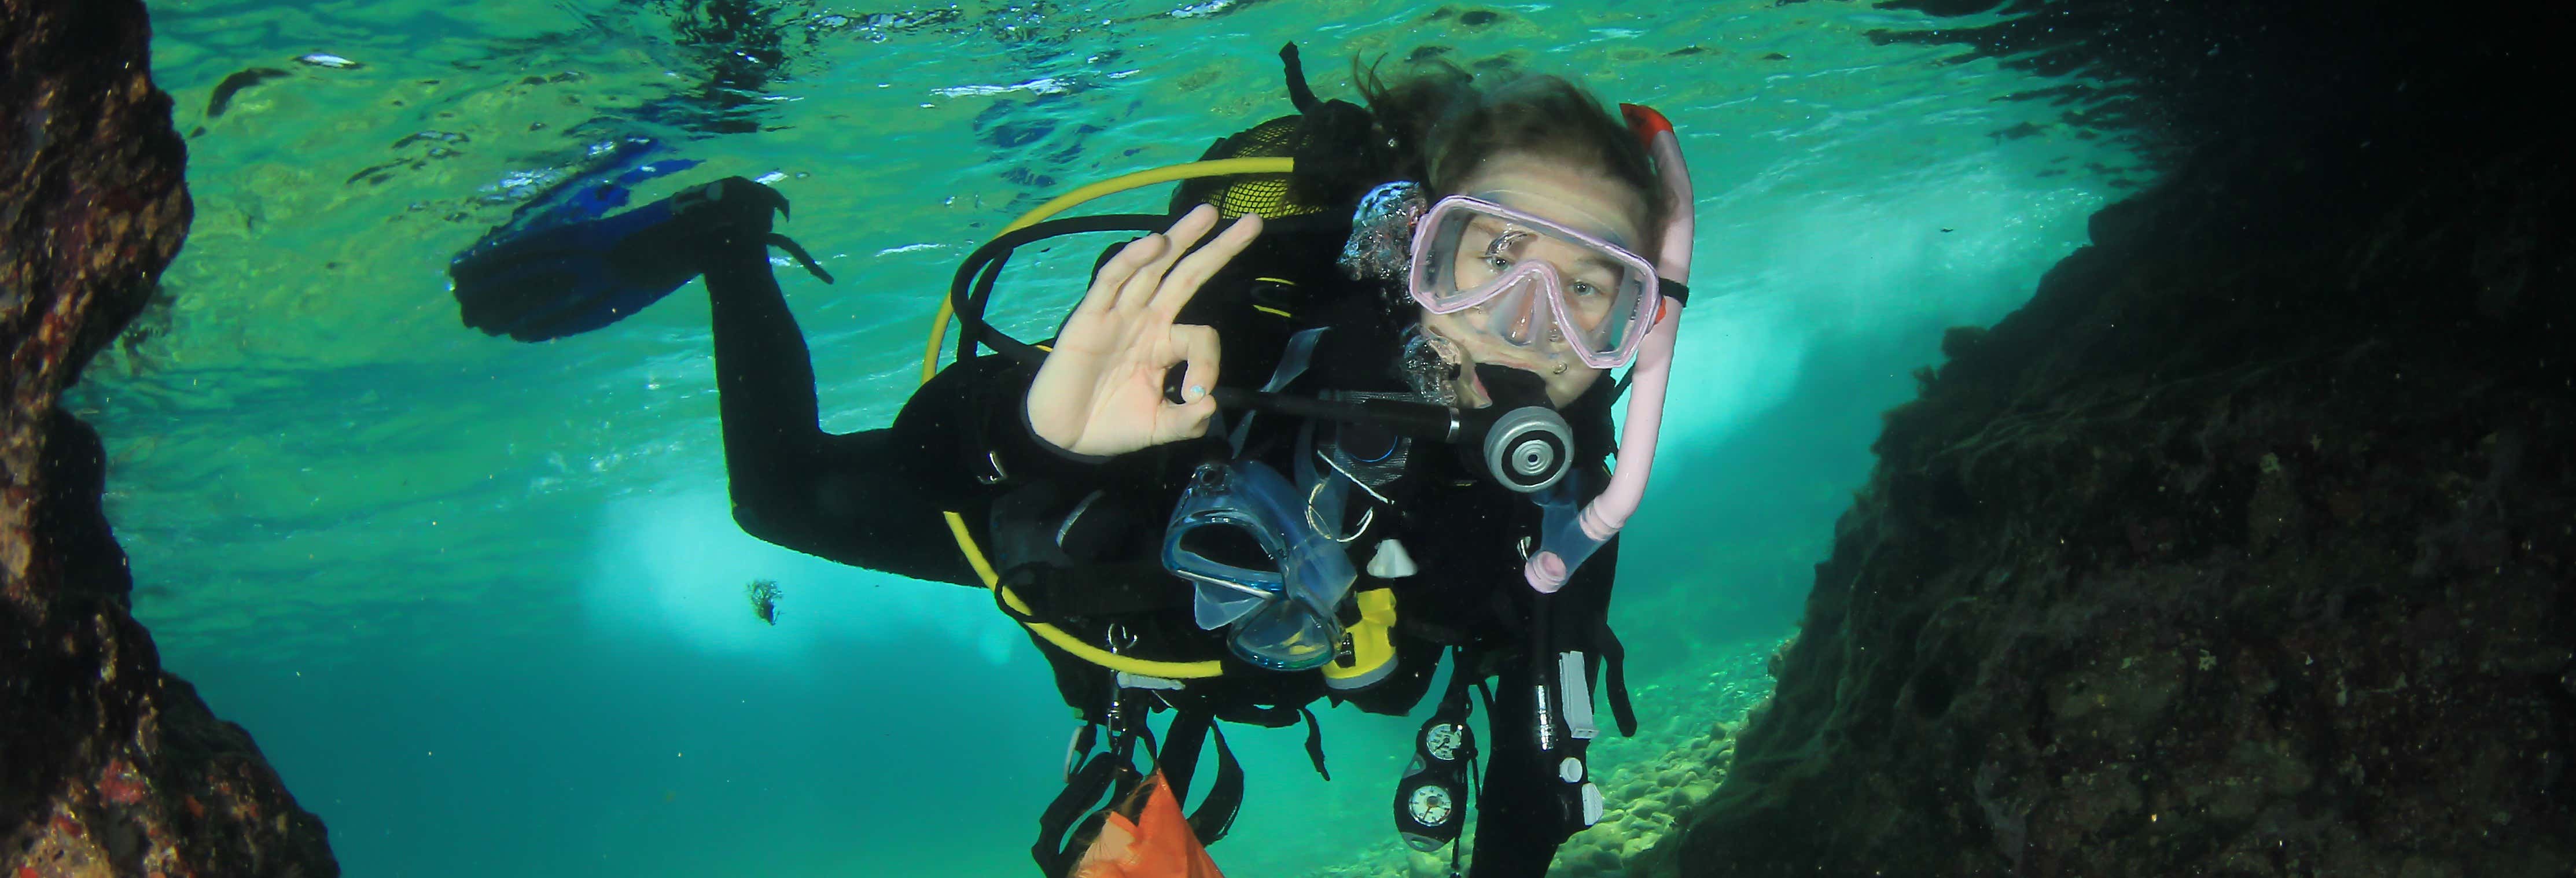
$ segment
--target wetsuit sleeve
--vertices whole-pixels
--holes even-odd
[[[770,268],[764,223],[726,227],[706,258],[705,281],[710,297],[722,431],[734,519],[748,533],[766,541],[839,562],[929,580],[982,586],[956,545],[943,513],[956,512],[980,532],[992,497],[1012,483],[1048,477],[1078,483],[1107,478],[1102,461],[1059,449],[1033,435],[1022,412],[1035,369],[994,355],[951,365],[914,393],[889,428],[834,435],[821,430],[810,352]]]
[[[955,447],[946,417],[899,417],[896,427],[836,435],[821,430],[810,352],[770,270],[765,240],[752,229],[713,247],[704,273],[711,305],[720,413],[733,516],[746,532],[760,539],[838,562],[929,580],[980,585],[947,533],[937,494],[975,485],[943,450]]]

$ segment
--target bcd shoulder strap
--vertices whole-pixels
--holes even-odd
[[[1218,757],[1217,775],[1207,796],[1187,818],[1192,830],[1203,845],[1213,845],[1227,834],[1240,809],[1245,787],[1244,772],[1210,713],[1193,710],[1179,712],[1168,728],[1160,765],[1167,781],[1180,797],[1187,795],[1205,737],[1213,737]]]

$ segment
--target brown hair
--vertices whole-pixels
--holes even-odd
[[[1401,173],[1424,183],[1435,196],[1453,194],[1471,171],[1493,155],[1516,152],[1594,167],[1633,190],[1645,207],[1643,230],[1649,237],[1640,253],[1653,254],[1654,240],[1673,206],[1655,174],[1648,152],[1623,121],[1584,88],[1560,76],[1511,73],[1480,88],[1473,74],[1444,60],[1421,66],[1390,83],[1379,76],[1375,63],[1364,65],[1354,57],[1353,79],[1381,128],[1394,143]]]

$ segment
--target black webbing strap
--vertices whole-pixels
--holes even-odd
[[[1099,815],[1091,809],[1105,796],[1114,803],[1141,780],[1129,762],[1129,755],[1114,746],[1109,750],[1090,756],[1068,781],[1066,787],[1043,811],[1039,820],[1040,832],[1031,854],[1045,874],[1057,878],[1066,875],[1081,852],[1073,848],[1075,839],[1083,834],[1080,824],[1094,823]]]
[[[1038,838],[1030,851],[1033,858],[1049,878],[1066,876],[1105,822],[1107,814],[1132,795],[1147,777],[1133,766],[1134,748],[1140,740],[1150,756],[1157,748],[1150,727],[1143,720],[1145,708],[1140,704],[1134,714],[1124,712],[1113,693],[1106,723],[1086,723],[1073,740],[1074,754],[1087,751],[1094,738],[1094,725],[1107,727],[1108,741],[1102,752],[1088,756],[1068,778],[1065,789],[1041,812]]]
[[[1316,771],[1326,782],[1331,780],[1326,764],[1319,723],[1310,709],[1301,705],[1298,710],[1307,727],[1307,734],[1304,745]]]
[[[1636,734],[1637,723],[1624,677],[1624,648],[1610,628],[1605,615],[1595,617],[1592,634],[1594,648],[1602,655],[1605,665],[1605,682],[1612,714],[1622,735],[1630,738]]]
[[[1266,728],[1284,728],[1302,721],[1308,727],[1305,748],[1314,767],[1325,780],[1329,780],[1319,723],[1311,710],[1301,705],[1296,707],[1243,705],[1227,709],[1217,715],[1218,719]]]
[[[1210,714],[1199,711],[1183,711],[1177,715],[1167,732],[1160,769],[1178,800],[1188,795],[1204,736],[1214,737],[1218,759],[1216,777],[1207,795],[1186,818],[1201,845],[1211,845],[1225,837],[1239,813],[1245,789],[1245,774]]]
[[[1156,759],[1158,768],[1176,801],[1187,799],[1204,744],[1213,737],[1217,758],[1217,774],[1206,796],[1185,818],[1201,845],[1213,845],[1225,837],[1239,814],[1246,787],[1245,773],[1210,711],[1178,710],[1159,748],[1146,728],[1122,735],[1113,730],[1109,747],[1088,757],[1068,777],[1066,788],[1047,806],[1040,818],[1040,835],[1031,853],[1046,875],[1057,878],[1067,875],[1110,811],[1126,801],[1147,777],[1132,766],[1132,742],[1141,739]],[[1098,726],[1088,723],[1076,733],[1074,752],[1087,752]],[[1309,753],[1320,754],[1318,739],[1309,736]]]
[[[1001,346],[987,337],[984,315],[989,305],[991,293],[1008,261],[1012,251],[1003,249],[977,268],[965,301],[973,307],[971,313],[961,310],[957,312],[963,328],[956,341],[958,359],[962,361],[974,356],[976,344],[993,345],[997,351],[1026,363],[1036,362],[1030,358],[1035,352],[1025,347]]]
[[[1480,678],[1471,680],[1467,669],[1470,665],[1465,649],[1453,650],[1450,683],[1435,716],[1435,722],[1443,718],[1458,723],[1463,732],[1474,712],[1474,703],[1469,694],[1471,689],[1482,690],[1485,682]],[[1480,776],[1478,764],[1479,752],[1473,743],[1472,732],[1468,731],[1464,737],[1464,745],[1457,754],[1464,762],[1463,768],[1469,790],[1465,801],[1457,805],[1462,828],[1468,809],[1483,807],[1477,790]],[[1461,878],[1465,874],[1461,860],[1465,842],[1453,838],[1447,845],[1450,849],[1449,878]],[[1489,731],[1496,718],[1491,708],[1491,691],[1485,691]],[[1497,736],[1503,732],[1491,731]]]
[[[1493,695],[1485,679],[1479,678],[1472,683],[1485,705],[1489,730],[1496,736],[1504,734],[1493,726],[1501,716],[1493,708]],[[1483,772],[1475,762],[1474,756],[1470,755],[1466,766],[1469,789],[1468,801],[1480,808],[1483,804],[1481,794],[1481,776]],[[1454,841],[1449,846],[1451,850],[1450,878],[1461,878],[1463,874],[1460,860],[1464,845]],[[1490,768],[1492,763],[1488,760],[1485,767]],[[1460,673],[1459,669],[1453,669],[1453,674]]]
[[[1675,299],[1679,303],[1686,306],[1690,297],[1690,287],[1684,282],[1658,278],[1658,294]],[[1614,388],[1612,399],[1617,399],[1625,395],[1634,377],[1635,373],[1633,369],[1622,376]],[[1667,319],[1679,319],[1675,317]]]
[[[1167,729],[1159,767],[1174,790],[1177,797],[1186,797],[1200,751],[1213,724],[1211,715],[1196,711],[1180,711]]]
[[[1210,844],[1226,836],[1239,812],[1245,789],[1245,773],[1225,740],[1222,730],[1211,724],[1210,732],[1219,755],[1219,771],[1207,797],[1188,819],[1203,845]]]
[[[1483,684],[1483,680],[1474,676],[1470,669],[1473,665],[1465,647],[1451,648],[1451,674],[1447,688],[1436,711],[1437,715],[1450,717],[1463,724],[1474,714],[1474,705],[1469,696],[1470,690]]]
[[[1283,63],[1287,88],[1292,104],[1302,113],[1309,112],[1319,103],[1304,74],[1298,48],[1291,42],[1283,46],[1279,53]]]

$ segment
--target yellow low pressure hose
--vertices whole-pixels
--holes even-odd
[[[1110,194],[1176,180],[1237,174],[1283,174],[1293,171],[1292,158],[1236,158],[1180,164],[1133,173],[1087,185],[1039,205],[1003,228],[997,237],[1041,222],[1071,207]],[[1035,634],[1078,658],[1119,672],[1171,679],[1211,678],[1224,673],[1220,660],[1188,662],[1155,661],[1116,654],[1089,644],[1051,624],[1020,619]],[[962,515],[953,511],[942,514],[959,548],[978,577],[1014,612],[1024,616],[1032,612],[1029,606],[999,582],[999,578],[971,536]],[[954,310],[948,296],[942,296],[927,340],[920,381],[925,384],[937,373],[939,355]]]

